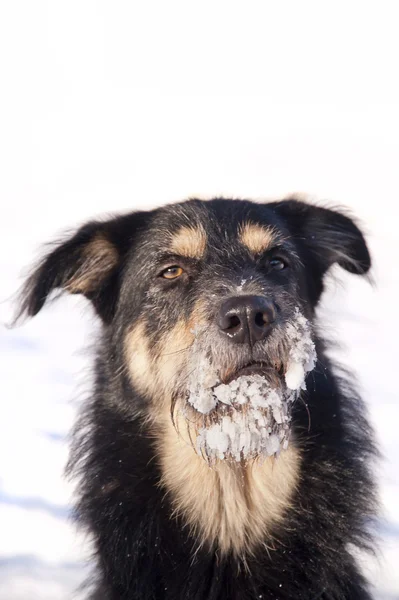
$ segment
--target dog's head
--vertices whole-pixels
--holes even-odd
[[[314,366],[316,360],[312,328],[314,310],[323,289],[323,276],[334,262],[351,273],[365,274],[370,266],[370,258],[364,238],[352,220],[339,212],[292,200],[263,204],[239,200],[214,199],[209,201],[192,200],[147,212],[139,212],[101,222],[91,222],[46,256],[28,281],[23,293],[22,312],[32,316],[41,309],[50,293],[56,288],[85,295],[93,304],[106,329],[110,357],[116,373],[135,393],[138,405],[129,407],[133,411],[141,411],[153,424],[162,426],[162,420],[171,419],[182,436],[186,434],[197,452],[209,460],[227,459],[240,461],[258,455],[272,455],[288,445],[291,405],[305,385],[306,375]]]

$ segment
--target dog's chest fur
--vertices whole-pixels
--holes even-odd
[[[174,513],[181,516],[198,539],[198,544],[212,547],[221,554],[231,553],[244,557],[260,544],[273,545],[272,529],[280,523],[291,504],[291,500],[299,480],[300,466],[300,453],[293,445],[278,457],[269,457],[265,459],[251,461],[245,464],[220,461],[213,465],[209,465],[193,451],[192,446],[181,436],[176,436],[176,431],[168,421],[165,425],[166,430],[159,446],[162,476],[162,483],[171,495]]]

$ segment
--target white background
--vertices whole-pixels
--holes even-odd
[[[221,2],[48,1],[2,2],[0,18],[0,242],[1,246],[0,315],[3,324],[10,320],[21,273],[40,254],[40,245],[95,214],[155,206],[196,194],[205,197],[220,194],[272,199],[295,191],[350,207],[362,220],[375,261],[375,288],[354,276],[339,274],[340,284],[331,284],[319,316],[342,345],[338,356],[357,373],[385,459],[378,470],[383,507],[380,525],[381,551],[376,561],[367,560],[365,567],[375,583],[375,599],[399,598],[399,462],[397,377],[397,312],[399,291],[397,206],[399,190],[398,45],[396,2],[233,2]],[[72,486],[61,478],[67,454],[66,435],[89,385],[90,346],[97,324],[84,299],[63,298],[20,329],[0,329],[0,598],[6,600],[66,600],[84,577],[87,546],[67,519]]]

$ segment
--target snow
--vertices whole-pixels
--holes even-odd
[[[305,372],[305,368],[301,363],[293,361],[290,366],[285,375],[285,380],[288,388],[294,390],[298,388],[304,380]]]
[[[292,390],[306,389],[305,380],[306,374],[314,368],[316,361],[316,355],[314,343],[312,340],[310,324],[300,312],[298,307],[295,308],[295,319],[287,325],[287,338],[291,340],[290,359],[287,370],[285,374],[285,379],[287,387]]]
[[[202,413],[208,413],[215,408],[217,401],[214,395],[210,389],[204,389],[198,388],[192,392],[191,399],[191,403],[195,409]]]
[[[253,456],[270,456],[278,453],[282,444],[288,443],[288,438],[286,437],[287,429],[281,428],[280,433],[271,433],[271,419],[258,412],[259,420],[254,412],[247,414],[236,412],[231,416],[223,416],[220,422],[200,431],[197,440],[197,450],[200,455],[204,454],[211,460],[217,458],[222,460],[229,456],[239,462],[243,459],[245,460]]]
[[[206,414],[215,408],[217,400],[212,390],[217,381],[216,373],[213,372],[209,359],[197,350],[198,346],[198,332],[197,337],[194,342],[191,353],[192,359],[192,363],[189,368],[192,373],[190,381],[190,396],[189,401],[196,410],[201,413]]]
[[[281,3],[245,5],[221,2],[204,5],[194,13],[189,3],[160,3],[156,10],[147,3],[68,2],[34,3],[23,1],[3,3],[0,29],[2,94],[0,98],[0,196],[3,210],[0,222],[0,316],[2,323],[10,321],[19,276],[38,254],[41,244],[97,214],[152,207],[189,196],[229,195],[234,197],[273,198],[299,191],[349,207],[363,222],[375,262],[375,289],[360,278],[335,270],[344,285],[328,285],[318,314],[321,328],[341,343],[334,354],[357,375],[384,458],[377,472],[384,511],[380,520],[381,554],[379,561],[367,560],[364,567],[372,576],[375,600],[393,600],[399,598],[399,458],[397,372],[397,301],[399,290],[397,231],[399,130],[397,64],[397,7],[395,3],[371,3],[291,4],[289,14]],[[81,350],[93,342],[94,316],[83,299],[73,297],[61,299],[21,329],[0,331],[1,368],[0,471],[0,600],[69,600],[85,575],[83,557],[88,555],[88,544],[68,520],[73,487],[61,477],[66,458],[67,434],[88,384],[90,354]]]
[[[281,395],[271,388],[265,379],[258,375],[240,377],[227,385],[221,384],[214,389],[214,393],[218,399],[221,390],[222,403],[234,408],[229,414],[225,414],[225,407],[219,408],[220,421],[209,426],[200,429],[197,444],[198,454],[206,456],[210,459],[232,457],[237,461],[260,455],[268,456],[278,452],[281,444],[287,439],[289,428],[288,404],[292,402],[292,395],[286,402]],[[241,409],[245,404],[245,410]]]

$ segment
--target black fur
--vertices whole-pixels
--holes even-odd
[[[161,475],[154,444],[156,433],[142,418],[149,400],[136,391],[127,376],[121,345],[126,328],[145,313],[149,341],[183,313],[189,315],[195,298],[212,290],[218,293],[218,280],[249,268],[263,278],[272,290],[282,287],[299,303],[310,320],[323,289],[323,277],[330,266],[336,262],[351,273],[366,274],[371,264],[364,238],[352,220],[341,213],[292,200],[261,205],[243,201],[218,199],[207,202],[195,200],[145,213],[136,213],[101,223],[91,223],[47,256],[26,284],[21,311],[35,316],[52,290],[64,286],[83,259],[82,249],[100,230],[117,249],[120,262],[102,277],[97,289],[87,294],[105,324],[96,363],[96,385],[91,399],[84,408],[75,435],[69,473],[78,478],[80,498],[76,511],[78,520],[93,536],[96,571],[92,600],[253,600],[257,599],[338,600],[366,600],[372,596],[351,552],[352,548],[370,549],[374,546],[368,528],[375,513],[374,483],[369,469],[376,450],[363,403],[349,381],[353,377],[336,372],[326,354],[322,334],[317,337],[318,365],[307,377],[307,390],[295,405],[292,422],[294,438],[302,453],[300,483],[282,524],[275,528],[273,547],[260,546],[242,561],[232,555],[221,556],[215,547],[197,548],[195,534],[189,532],[182,517],[172,517],[171,498],[158,484]],[[203,265],[188,265],[192,280],[170,292],[165,282],[150,283],[152,265],[163,265],[166,236],[178,226],[201,222],[209,237],[208,269],[212,276],[207,290]],[[249,257],[232,246],[222,247],[224,238],[244,219],[275,226],[288,240],[284,253],[294,252],[299,262],[285,280],[264,270],[263,263],[249,264]],[[163,293],[151,296],[153,284]],[[199,281],[194,295],[191,281]]]

